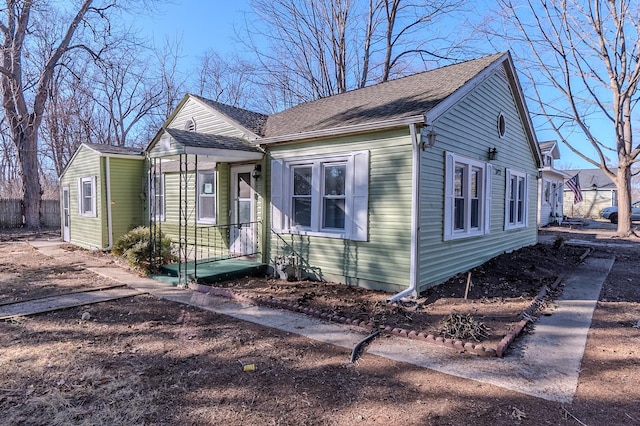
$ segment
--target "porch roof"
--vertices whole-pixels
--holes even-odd
[[[175,142],[172,149],[158,153],[154,156],[158,157],[171,156],[179,154],[191,154],[207,156],[210,160],[224,162],[228,162],[254,160],[260,160],[263,156],[263,152],[260,148],[241,138],[236,137],[212,134],[206,134],[171,128],[164,128],[163,132],[171,137]]]

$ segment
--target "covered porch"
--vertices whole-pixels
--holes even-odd
[[[260,149],[242,138],[198,133],[193,131],[164,128],[156,137],[148,150],[149,190],[149,222],[153,252],[151,264],[162,273],[153,278],[186,288],[191,283],[210,283],[265,271],[262,246],[264,229],[262,220],[264,184],[261,175],[264,154]],[[166,265],[160,255],[161,236],[169,237],[177,262]]]

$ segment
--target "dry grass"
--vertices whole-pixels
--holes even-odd
[[[61,341],[53,342],[44,337],[49,331],[34,320],[19,318],[9,322],[15,344],[4,348],[0,353],[0,382],[2,386],[0,392],[5,424],[38,425],[123,425],[140,424],[148,413],[154,410],[154,392],[144,388],[138,375],[129,372],[109,371],[97,365],[95,352],[83,350],[86,345]],[[83,327],[82,321],[78,321],[69,325],[63,325],[54,332],[65,334]],[[37,330],[30,327],[37,324]]]

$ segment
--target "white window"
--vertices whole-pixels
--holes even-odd
[[[213,224],[216,223],[216,194],[215,171],[205,171],[203,172],[199,172],[197,177],[198,183],[198,221],[204,223],[209,223]]]
[[[277,232],[367,241],[368,223],[368,180],[369,166],[368,151],[359,151],[351,153],[286,159],[272,161],[271,182],[272,228]]]
[[[491,178],[491,164],[471,159],[452,153],[446,153],[445,199],[444,236],[445,240],[481,235],[489,233],[489,218]]]
[[[97,217],[96,200],[96,180],[95,175],[91,177],[85,177],[78,179],[78,212],[80,216],[93,217]]]
[[[157,221],[165,221],[165,175],[163,174],[153,176],[150,180],[150,217]]]
[[[528,176],[524,173],[506,169],[506,193],[505,216],[505,229],[512,229],[527,226],[528,222]]]

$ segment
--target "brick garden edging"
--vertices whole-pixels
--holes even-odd
[[[423,341],[456,350],[461,353],[469,353],[484,357],[502,357],[508,348],[529,322],[532,322],[534,313],[538,310],[550,287],[544,286],[539,292],[529,306],[523,310],[520,316],[523,318],[499,343],[496,348],[487,348],[480,343],[445,338],[412,330],[381,325],[377,328],[383,333]],[[239,294],[227,288],[214,287],[206,285],[191,283],[189,287],[195,291],[255,305],[290,310],[288,311],[303,313],[321,319],[338,323],[361,327],[370,332],[376,328],[374,322],[348,318],[343,316],[331,314],[295,303],[272,298],[265,298],[250,296],[246,294]],[[564,276],[560,275],[552,285],[551,289],[555,290],[561,282]],[[587,251],[581,259],[589,255]]]

